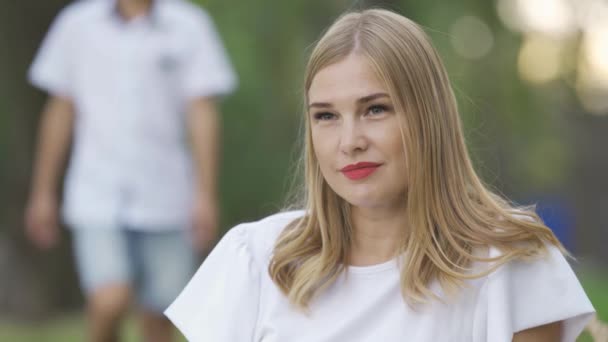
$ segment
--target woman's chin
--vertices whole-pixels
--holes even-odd
[[[346,198],[346,201],[353,207],[361,209],[376,209],[384,207],[388,204],[386,201],[379,200],[370,195],[371,196],[358,196],[354,197]]]
[[[350,194],[347,196],[340,196],[354,208],[366,210],[381,209],[388,209],[401,208],[405,209],[405,201],[400,199],[405,198],[394,194],[387,195],[379,194],[376,192],[361,192],[354,194]]]

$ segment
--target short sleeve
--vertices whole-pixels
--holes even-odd
[[[252,341],[257,318],[259,297],[260,273],[254,263],[247,244],[247,232],[244,226],[237,226],[228,232],[213,250],[181,293],[164,313],[190,342],[206,342],[210,341],[237,342]]]
[[[205,12],[201,12],[191,32],[192,38],[188,41],[192,42],[190,48],[190,52],[185,61],[181,76],[183,92],[183,95],[187,98],[227,95],[236,88],[237,79],[220,37],[211,18]]]
[[[74,8],[70,6],[62,11],[55,19],[51,25],[30,67],[28,77],[31,84],[51,94],[69,97],[71,95],[70,72],[72,65],[74,51],[73,46],[75,42],[74,36],[79,29],[74,25]]]
[[[484,332],[475,340],[484,341],[511,342],[514,333],[531,328],[559,321],[562,321],[562,342],[574,342],[592,316],[594,309],[572,269],[560,251],[555,246],[548,246],[548,255],[544,258],[529,262],[521,261],[514,261],[502,266],[494,273],[489,276],[481,294],[482,298],[478,316],[483,316],[485,321]],[[498,255],[499,251],[491,251],[492,256]]]

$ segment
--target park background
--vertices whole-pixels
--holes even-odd
[[[302,76],[309,48],[334,18],[344,11],[377,6],[396,10],[424,26],[444,59],[459,102],[471,154],[484,181],[519,204],[538,204],[541,215],[578,259],[572,263],[601,318],[608,321],[608,65],[608,2],[601,0],[466,0],[456,1],[248,0],[197,0],[214,19],[241,81],[237,92],[223,100],[223,152],[220,184],[222,233],[238,222],[254,220],[283,208],[293,176],[302,107]],[[49,252],[37,251],[24,239],[23,212],[27,194],[39,115],[45,96],[26,83],[26,71],[53,18],[70,0],[3,0],[0,9],[0,341],[83,341],[82,298],[75,275],[67,230],[59,247]],[[132,322],[125,327],[129,339],[135,340]]]

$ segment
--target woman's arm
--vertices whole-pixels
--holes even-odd
[[[531,328],[515,333],[513,337],[513,342],[556,342],[561,341],[562,335],[562,328],[561,321],[548,324]]]

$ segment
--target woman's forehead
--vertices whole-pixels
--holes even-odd
[[[356,99],[378,93],[389,93],[385,83],[378,76],[366,57],[358,55],[350,55],[350,56],[338,62],[329,65],[321,69],[314,77],[307,95],[309,103],[318,102],[331,102],[342,99]]]

